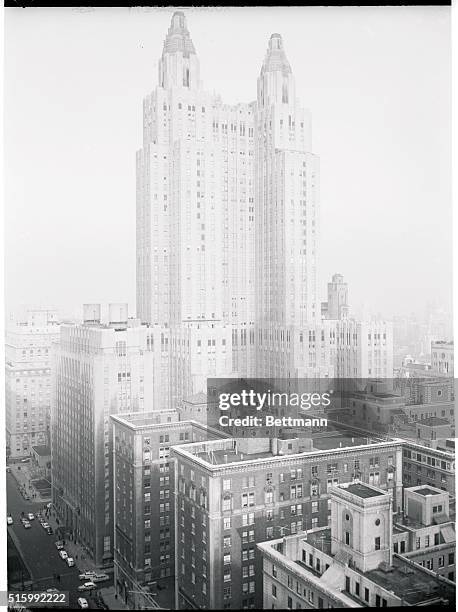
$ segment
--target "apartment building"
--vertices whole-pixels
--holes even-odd
[[[396,607],[406,605],[455,605],[455,585],[450,581],[417,564],[393,552],[391,492],[359,482],[354,482],[331,487],[330,492],[331,520],[329,526],[258,544],[263,563],[264,609],[315,609],[338,607]]]
[[[11,458],[19,458],[31,455],[33,446],[49,445],[49,436],[51,401],[51,347],[59,339],[59,322],[57,312],[51,309],[26,307],[6,324],[5,361],[5,403],[7,456]]]
[[[179,421],[177,412],[169,410],[132,413],[112,416],[114,459],[113,471],[114,503],[114,556],[115,584],[118,594],[131,609],[139,609],[150,601],[151,593],[157,593],[157,586],[169,596],[168,603],[170,608],[175,608],[175,544],[176,534],[175,483],[176,479],[175,464],[170,455],[170,450],[173,445],[199,442],[223,438],[223,434],[192,421]]]
[[[54,352],[52,414],[51,424],[52,490],[53,503],[64,525],[87,550],[94,562],[100,566],[112,564],[113,558],[112,445],[110,415],[126,412],[143,411],[148,406],[154,406],[154,383],[160,372],[155,374],[155,360],[152,348],[152,332],[137,320],[128,318],[127,304],[110,304],[107,323],[102,322],[100,304],[89,304],[84,306],[84,319],[82,324],[61,325],[60,343]]]
[[[455,455],[454,448],[449,450],[428,447],[409,440],[404,440],[403,445],[402,480],[406,487],[423,485],[449,492],[452,499],[455,499]]]
[[[402,507],[401,456],[401,442],[396,440],[382,442],[378,439],[358,438],[344,431],[335,431],[333,435],[318,436],[306,453],[302,448],[300,439],[231,439],[172,447],[171,455],[176,461],[177,546],[176,551],[178,604],[180,608],[238,609],[262,607],[262,572],[259,557],[256,553],[256,543],[328,524],[329,510],[329,489],[334,485],[359,479],[376,483],[382,488],[392,491],[395,503]]]

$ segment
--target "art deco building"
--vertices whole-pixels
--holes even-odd
[[[177,523],[176,574],[179,607],[218,609],[262,608],[262,567],[260,557],[256,553],[256,543],[329,524],[329,487],[358,479],[374,483],[393,494],[395,508],[402,508],[401,455],[401,441],[395,440],[384,442],[377,439],[358,438],[355,432],[336,431],[315,436],[305,453],[299,439],[235,439],[174,446],[170,455],[176,460],[176,501]]]
[[[319,160],[312,152],[310,115],[297,99],[295,81],[280,34],[272,34],[257,82],[256,101],[228,106],[217,95],[208,93],[200,80],[199,61],[182,12],[173,15],[159,62],[158,85],[143,103],[143,145],[137,154],[137,314],[143,322],[162,328],[169,338],[169,371],[162,381],[173,408],[187,397],[205,390],[207,377],[234,376],[292,378],[342,376],[392,376],[392,332],[387,322],[361,323],[349,318],[345,284],[341,275],[335,275],[329,289],[329,317],[322,322],[318,290],[317,265],[319,250]]]
[[[6,364],[5,383],[6,441],[8,455],[12,457],[23,457],[31,455],[33,446],[49,445],[49,434],[51,399],[51,346],[59,339],[59,325],[56,310],[28,308],[15,319],[7,324],[5,355]]]
[[[152,348],[155,343],[154,331],[143,325],[136,319],[128,319],[126,304],[110,304],[107,324],[101,321],[100,305],[85,305],[83,324],[61,325],[60,344],[56,349],[53,370],[53,391],[51,427],[52,477],[53,503],[65,526],[88,551],[95,563],[100,566],[112,564],[113,532],[112,466],[112,444],[110,415],[128,412],[143,411],[154,404],[154,382],[161,374],[155,368],[155,355]]]

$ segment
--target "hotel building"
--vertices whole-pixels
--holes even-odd
[[[13,320],[7,323],[5,353],[5,392],[6,438],[7,455],[13,459],[32,455],[32,446],[45,446],[49,444],[49,435],[51,400],[51,346],[59,339],[59,324],[56,311],[47,309],[27,308]]]
[[[228,376],[290,378],[392,376],[392,329],[388,322],[359,322],[349,318],[344,278],[336,274],[328,287],[327,318],[323,320],[318,295],[317,263],[319,248],[319,159],[312,153],[310,115],[297,99],[295,81],[280,34],[271,35],[258,79],[256,100],[247,104],[225,105],[218,95],[207,93],[200,79],[200,64],[182,12],[174,12],[158,66],[158,86],[143,101],[143,146],[137,153],[137,225],[136,236],[137,314],[142,321],[161,328],[169,340],[169,371],[160,381],[170,391],[168,407],[174,408],[188,397],[206,390],[206,378]]]

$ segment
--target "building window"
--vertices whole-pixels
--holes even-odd
[[[381,543],[380,538],[381,537],[376,537],[375,540],[375,550],[380,550]]]

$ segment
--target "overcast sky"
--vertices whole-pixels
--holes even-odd
[[[351,304],[388,316],[423,311],[428,301],[450,310],[452,287],[452,243],[450,171],[450,7],[282,8],[196,9],[186,11],[190,33],[201,62],[201,76],[206,89],[220,93],[227,103],[248,102],[256,98],[256,81],[271,32],[281,32],[301,103],[311,110],[313,123],[313,150],[321,159],[321,288],[323,295],[331,273],[340,272],[349,280]],[[5,9],[6,309],[25,302],[56,305],[65,311],[79,313],[82,302],[128,301],[132,314],[135,309],[135,151],[140,147],[142,135],[142,98],[157,85],[157,64],[173,9]]]

